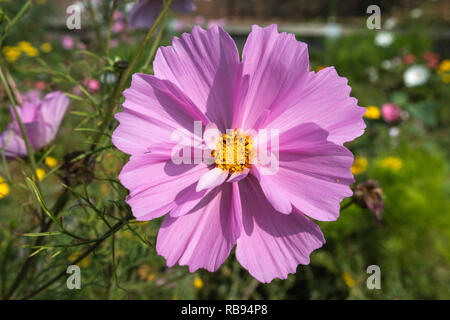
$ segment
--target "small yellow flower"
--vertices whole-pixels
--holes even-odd
[[[351,171],[353,175],[358,175],[366,171],[368,164],[368,160],[364,157],[356,157],[353,164],[351,168]]]
[[[18,44],[18,48],[23,52],[30,57],[35,57],[38,55],[39,51],[33,46],[32,46],[30,42],[26,41],[20,41]]]
[[[201,278],[197,277],[194,280],[193,284],[196,289],[199,290],[203,288],[204,284],[203,280]]]
[[[109,186],[106,184],[102,184],[101,187],[101,193],[105,196],[109,194]]]
[[[148,264],[142,264],[138,269],[138,274],[139,278],[143,279],[145,282],[149,282],[153,280],[156,276],[152,271],[152,267]]]
[[[32,47],[28,48],[22,51],[27,55],[30,57],[36,57],[39,53],[39,52],[35,47]]]
[[[390,157],[392,156],[384,158],[379,165],[383,168],[389,169],[393,171],[397,171],[402,168],[403,164],[403,162],[400,158],[396,157]]]
[[[26,41],[20,41],[17,46],[19,46],[17,47],[21,49],[19,50],[26,50],[32,47],[33,47],[30,42]]]
[[[45,158],[45,163],[48,167],[53,168],[55,168],[58,164],[58,162],[56,158],[49,156]]]
[[[10,188],[8,184],[6,183],[2,177],[0,177],[0,199],[1,199],[7,196],[10,192]]]
[[[42,43],[40,47],[41,51],[45,53],[49,53],[52,49],[52,47],[51,43],[47,42],[43,42],[45,43]]]
[[[381,115],[380,109],[376,106],[368,106],[364,115],[365,118],[372,119],[372,120],[379,119]]]
[[[21,51],[20,48],[17,47],[5,46],[2,51],[7,61],[12,63],[16,61],[20,56],[21,55]]]
[[[450,61],[449,59],[445,59],[443,60],[442,60],[437,69],[438,74],[439,73],[442,73],[450,71]]]
[[[36,174],[40,182],[41,181],[42,181],[46,175],[46,173],[44,169],[40,168],[36,169]]]
[[[72,263],[76,260],[81,256],[83,252],[81,251],[76,251],[70,255],[68,259]],[[86,257],[81,260],[80,265],[82,267],[88,267],[91,263],[91,261],[89,257]]]
[[[323,69],[327,68],[327,66],[321,65],[320,65],[316,67],[315,71],[318,72]]]
[[[446,83],[450,83],[450,74],[446,73],[448,74],[443,74],[442,77],[442,82]]]
[[[354,287],[355,285],[356,284],[354,280],[349,273],[346,272],[342,274],[342,278],[347,286],[350,288]]]

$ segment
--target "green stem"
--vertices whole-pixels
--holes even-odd
[[[112,7],[109,16],[109,23],[107,36],[105,48],[105,55],[108,56],[109,56],[110,44],[113,23],[114,13],[117,7],[117,1],[113,1]]]
[[[25,262],[18,273],[4,299],[7,300],[11,298],[22,282],[25,278],[28,271],[33,265],[36,260],[37,254],[32,256],[28,256]],[[65,206],[69,199],[69,192],[66,188],[58,199],[54,207],[53,211],[55,216],[59,214]],[[49,231],[52,222],[51,218],[48,222],[41,226],[40,233]],[[34,246],[41,246],[45,239],[45,237],[38,237],[35,241]]]
[[[141,56],[147,44],[157,27],[160,23],[172,4],[173,0],[168,0],[163,9],[147,33],[142,43],[133,59],[124,73],[120,78],[115,90],[110,100],[110,102],[103,121],[96,136],[95,137],[91,149],[95,147],[98,143],[109,124],[113,116],[116,104],[123,87],[131,74],[137,62]]]
[[[87,3],[88,10],[90,15],[91,15],[92,21],[93,22],[97,40],[99,46],[101,50],[103,42],[101,33],[100,26],[98,23],[94,8],[93,9],[92,0],[88,0]]]
[[[147,59],[143,67],[144,70],[146,70],[150,64],[151,61],[155,54],[160,42],[164,32],[166,24],[165,23],[167,16],[167,14],[164,18],[162,25],[159,30],[156,38],[152,45],[152,46],[149,53],[147,57]]]
[[[94,244],[89,248],[72,263],[75,265],[81,261],[86,257],[96,250],[100,245],[104,241],[112,235],[113,235],[123,227],[127,222],[126,220],[119,222],[115,225],[107,232]],[[47,288],[57,281],[62,277],[67,274],[65,269],[58,274],[43,285],[30,293],[22,299],[29,299]]]

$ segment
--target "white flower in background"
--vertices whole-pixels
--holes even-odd
[[[338,38],[341,36],[342,32],[342,28],[339,24],[335,23],[327,23],[325,27],[325,36],[328,38],[335,39],[333,38]]]
[[[100,75],[99,79],[101,83],[112,84],[116,82],[116,78],[117,78],[115,74],[111,72],[107,72]]]
[[[413,65],[406,70],[403,76],[404,82],[407,87],[413,87],[420,86],[426,83],[429,77],[430,76],[429,71],[425,66],[421,65]]]
[[[389,32],[383,31],[384,32],[379,32],[375,37],[374,41],[377,46],[384,47],[389,47],[392,43],[394,39],[394,38],[393,34]]]
[[[134,2],[128,2],[127,4],[126,2],[124,9],[126,13],[129,13],[135,4]]]
[[[383,60],[381,63],[381,67],[386,70],[390,70],[392,69],[394,65],[392,61],[390,60]]]
[[[397,23],[397,19],[395,17],[391,17],[387,19],[386,19],[384,24],[384,28],[388,30],[389,30],[393,29],[396,25]]]
[[[376,68],[372,66],[366,69],[367,74],[370,82],[375,83],[379,80],[379,76],[377,68]]]
[[[395,138],[399,136],[400,132],[400,131],[397,127],[393,127],[389,129],[389,135],[391,138]]]
[[[410,16],[415,19],[420,18],[423,14],[423,10],[420,8],[416,8],[412,10],[411,9]]]

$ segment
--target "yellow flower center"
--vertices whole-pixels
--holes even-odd
[[[224,171],[229,171],[230,173],[241,172],[246,168],[250,168],[252,167],[251,163],[254,155],[253,148],[253,141],[250,136],[244,134],[235,129],[231,134],[222,134],[217,144],[216,150],[211,153],[215,160],[216,165]]]

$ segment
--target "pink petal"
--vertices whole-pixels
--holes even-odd
[[[27,155],[27,152],[24,140],[12,129],[8,129],[0,135],[0,155],[3,151],[5,156],[13,158],[18,157],[22,157]]]
[[[224,186],[210,191],[190,213],[178,218],[174,218],[166,216],[159,231],[156,247],[158,254],[164,256],[167,261],[169,268],[177,263],[181,265],[188,265],[191,273],[200,268],[204,268],[211,272],[217,270],[228,256],[236,241],[236,239],[240,232],[240,228],[236,228],[237,223],[236,216],[240,216],[240,206],[233,200],[240,195],[232,184],[225,184]]]
[[[273,128],[285,131],[297,126],[302,123],[313,122],[329,132],[328,140],[341,145],[345,142],[353,140],[362,134],[365,128],[365,124],[362,117],[365,112],[365,108],[358,107],[356,98],[350,97],[351,88],[347,84],[347,78],[339,77],[334,67],[323,69],[317,73],[313,72],[309,72],[307,76],[307,80],[297,93],[298,97],[295,104],[291,105],[280,114],[273,114],[269,117],[271,121],[267,121],[265,128]]]
[[[248,168],[243,168],[245,169],[241,172],[234,172],[234,173],[230,175],[229,179],[226,181],[230,183],[237,182],[243,179],[247,176],[250,171]]]
[[[291,204],[305,214],[315,219],[325,221],[335,220],[339,217],[340,203],[344,198],[353,195],[349,186],[354,181],[350,170],[353,160],[353,154],[344,147],[327,140],[328,133],[315,124],[307,123],[280,134],[279,159],[279,169],[275,175],[259,175],[258,179],[265,194],[274,207],[278,208],[290,199]]]
[[[228,171],[223,171],[222,169],[218,168],[214,168],[203,174],[200,178],[197,185],[196,190],[198,192],[203,190],[208,189],[214,188],[222,184],[227,179],[228,175]]]
[[[301,90],[307,77],[309,64],[306,44],[296,40],[294,34],[278,33],[276,24],[265,28],[253,26],[243,51],[243,77],[248,80],[248,89],[241,106],[237,110],[233,127],[241,127],[247,129],[259,129],[254,126],[257,122],[261,123],[261,116],[265,118],[264,113],[268,111],[277,112],[279,108],[285,109],[297,102],[297,92]]]
[[[160,47],[156,55],[154,63],[154,71],[157,78],[169,80],[184,92],[202,112],[206,114],[210,122],[216,123],[222,132],[231,127],[236,96],[239,86],[239,80],[241,76],[241,71],[238,51],[233,40],[223,29],[216,27],[206,31],[197,26],[193,28],[191,34],[184,34],[179,38],[174,38],[172,46]]]
[[[241,265],[248,270],[253,277],[262,282],[270,282],[275,278],[286,279],[288,274],[296,272],[298,264],[309,264],[311,252],[321,247],[326,242],[319,227],[299,212],[295,211],[289,215],[281,214],[273,209],[266,199],[255,178],[250,176],[239,184],[242,203],[245,203],[242,214],[243,220],[243,230],[237,241],[236,256]]]
[[[124,111],[116,115],[116,119],[121,123],[114,132],[112,138],[114,145],[124,152],[130,154],[141,154],[146,153],[151,145],[162,143],[174,143],[171,139],[174,131],[183,129],[193,134],[194,128],[194,121],[200,121],[206,125],[209,122],[203,114],[195,107],[190,99],[178,88],[167,80],[160,80],[151,75],[139,74],[135,74],[132,78],[131,87],[124,91],[125,101],[123,104]]]
[[[281,191],[280,190],[278,185],[274,184],[270,178],[270,176],[266,176],[260,173],[256,166],[252,172],[257,178],[264,193],[269,201],[272,205],[274,209],[281,213],[286,214],[290,214],[292,211],[291,196]]]
[[[183,206],[177,211],[179,215],[185,214],[200,201],[204,194],[196,192],[195,189],[198,179],[203,173],[208,171],[207,167],[203,164],[195,165],[175,165],[169,160],[167,155],[157,154],[146,154],[148,155],[132,156],[129,162],[125,165],[120,174],[119,179],[124,186],[130,190],[130,194],[127,198],[127,202],[132,209],[133,214],[137,220],[148,220],[162,216],[178,206]]]

